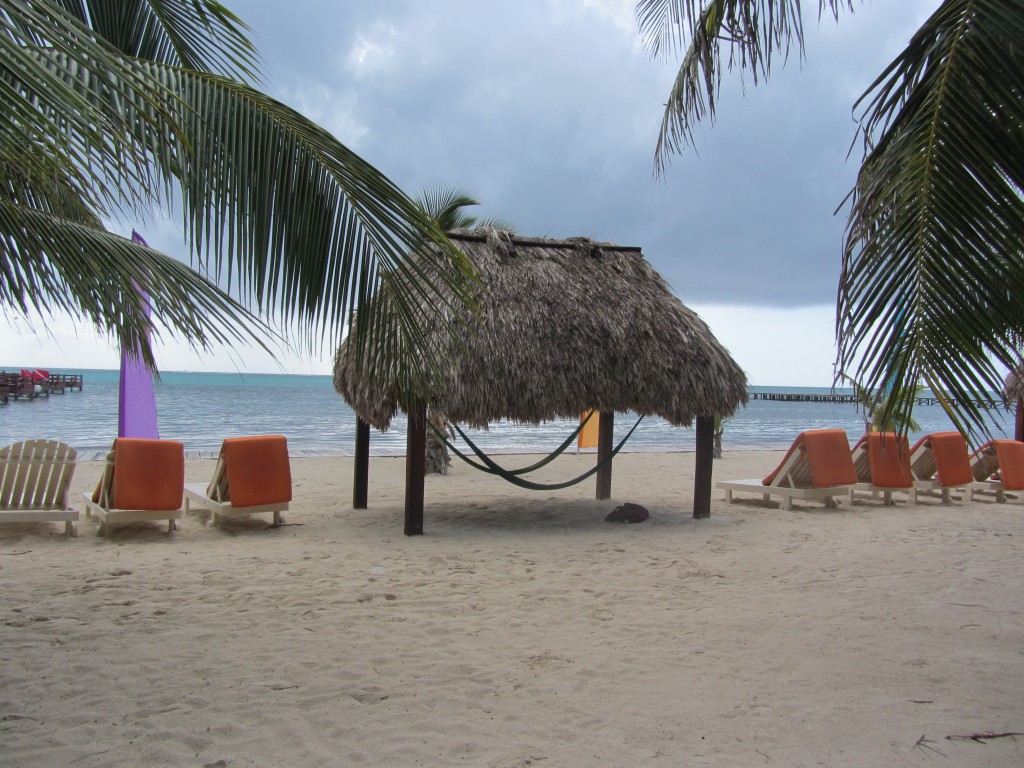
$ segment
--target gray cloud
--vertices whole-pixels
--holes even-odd
[[[655,140],[674,67],[651,61],[640,48],[638,36],[586,4],[561,0],[483,3],[465,1],[354,3],[253,1],[232,7],[251,25],[264,59],[268,90],[332,130],[414,196],[425,186],[455,183],[485,202],[479,213],[511,219],[526,236],[587,236],[640,247],[685,301],[798,307],[834,301],[845,215],[832,215],[854,181],[860,149],[846,159],[854,129],[850,109],[855,98],[903,45],[936,0],[858,6],[856,15],[818,26],[813,20],[817,3],[807,3],[808,63],[801,69],[794,59],[764,86],[741,88],[737,72],[726,79],[716,126],[704,125],[695,150],[676,157],[662,182],[652,179]]]

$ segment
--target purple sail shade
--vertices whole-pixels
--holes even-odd
[[[139,349],[122,348],[120,372],[119,395],[118,437],[151,438],[159,438],[155,397],[152,376],[145,366]],[[144,309],[147,319],[150,314],[149,299],[145,291],[139,289],[142,296]],[[143,245],[148,245],[140,235],[133,230],[132,240]]]

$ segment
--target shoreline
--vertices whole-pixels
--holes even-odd
[[[172,536],[156,522],[115,526],[110,538],[98,538],[94,520],[81,519],[79,539],[66,539],[59,524],[0,524],[0,562],[8,598],[0,616],[0,680],[4,693],[0,764],[15,766],[391,765],[396,766],[468,765],[508,768],[603,765],[784,766],[1020,766],[1024,740],[1007,737],[978,741],[958,737],[1023,731],[1024,511],[1020,501],[883,506],[866,501],[829,510],[809,502],[788,513],[757,498],[730,505],[715,490],[710,520],[692,519],[693,458],[675,453],[630,453],[615,457],[611,500],[595,501],[592,481],[553,493],[524,491],[459,464],[426,480],[424,537],[403,536],[404,461],[399,457],[370,457],[369,510],[351,508],[352,457],[292,459],[294,501],[278,529],[262,514],[210,528],[195,510]],[[715,479],[763,476],[778,463],[778,451],[729,451],[715,466]],[[651,519],[635,525],[604,522],[605,515],[626,500],[646,505]],[[537,472],[541,481],[561,480],[594,457],[570,454]],[[92,491],[102,465],[84,461],[74,476],[73,493]],[[187,482],[209,481],[212,463],[194,458],[185,463]]]
[[[338,450],[289,448],[290,459],[319,458],[354,458],[354,450],[336,449]],[[651,448],[639,448],[631,450],[624,448],[617,455],[638,454],[646,455],[657,454],[695,454],[694,448],[667,449]],[[218,456],[219,449],[210,450],[186,448],[185,453],[186,460],[215,460]],[[100,451],[88,449],[79,450],[79,463],[103,462],[110,448]],[[757,452],[774,453],[787,450],[787,447],[737,447],[723,452],[722,460],[730,453],[752,453]],[[487,452],[492,456],[536,457],[541,458],[547,454],[532,452],[500,451]],[[371,447],[370,458],[405,458],[405,453],[375,453]],[[596,460],[597,448],[581,450],[579,454],[567,450],[563,455],[593,456]],[[462,461],[456,456],[452,455],[452,465]]]

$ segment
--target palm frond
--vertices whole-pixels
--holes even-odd
[[[792,44],[803,55],[803,26],[800,0],[639,0],[636,7],[638,24],[646,49],[655,57],[670,57],[685,51],[666,104],[655,152],[655,173],[660,174],[666,169],[670,155],[680,152],[691,143],[694,126],[705,118],[714,120],[717,94],[721,85],[724,47],[727,69],[738,67],[752,78],[755,85],[769,76],[774,58],[780,54],[787,60]],[[836,18],[843,9],[852,9],[853,0],[819,0],[819,16],[828,8]]]
[[[377,291],[390,286],[406,341],[400,349],[413,350],[418,324],[458,316],[450,302],[474,303],[473,269],[433,222],[386,177],[308,119],[248,85],[208,73],[118,55],[73,18],[47,4],[0,0],[0,92],[7,108],[0,120],[0,160],[14,169],[5,176],[19,187],[11,200],[85,224],[114,213],[131,213],[178,198],[196,268],[241,297],[236,305],[275,319],[311,349],[338,342],[353,311]],[[82,245],[66,238],[40,244],[40,234],[17,228],[18,217],[8,210],[3,229],[12,289],[3,299],[21,305],[79,309],[95,321],[116,326],[92,293],[70,273]],[[154,301],[154,309],[170,312],[165,321],[195,343],[206,344],[205,315],[226,320],[224,294],[181,291],[178,316],[168,302]],[[357,313],[356,350],[389,343]],[[413,264],[406,256],[414,245],[424,241],[436,243],[433,263]],[[430,376],[410,350],[408,381]],[[181,277],[167,262],[156,261],[152,279]],[[187,8],[195,3],[153,2],[153,6]],[[253,318],[235,314],[232,319],[254,328]],[[33,289],[21,300],[13,288],[19,285]],[[61,285],[71,296],[54,293]],[[79,248],[63,255],[57,248]]]
[[[473,226],[477,221],[476,217],[466,213],[463,209],[469,207],[480,205],[480,201],[461,188],[452,186],[440,186],[424,189],[416,202],[424,212],[437,222],[438,226],[445,232],[458,228]]]
[[[872,389],[887,381],[901,382],[907,394],[919,383],[937,393],[957,427],[978,437],[989,433],[987,400],[1002,389],[1002,372],[1020,359],[1016,341],[1024,325],[1024,170],[1024,58],[1019,41],[1024,40],[1024,3],[1019,0],[945,0],[860,101],[866,157],[851,196],[838,306],[839,367]],[[913,406],[913,396],[893,397],[885,415],[906,426]]]
[[[441,186],[424,189],[416,201],[417,205],[437,223],[440,229],[446,232],[461,228],[490,227],[515,231],[515,227],[509,220],[498,217],[489,217],[479,218],[467,213],[463,209],[481,204],[479,200],[461,187]]]
[[[35,313],[45,316],[59,311],[86,318],[102,332],[113,334],[126,348],[141,348],[144,360],[152,366],[154,362],[149,336],[158,332],[144,314],[139,288],[147,292],[154,314],[171,332],[182,335],[196,346],[234,342],[253,343],[267,349],[263,339],[276,337],[269,327],[252,316],[243,306],[188,266],[164,254],[93,226],[87,226],[46,212],[0,199],[0,304],[23,314]]]
[[[0,161],[19,169],[18,174],[26,179],[43,179],[55,173],[98,216],[152,197],[149,150],[136,139],[139,130],[159,130],[173,123],[173,113],[164,107],[174,96],[140,76],[139,72],[86,29],[69,18],[60,17],[62,24],[33,4],[0,0],[0,94],[5,108],[0,113]],[[125,123],[125,102],[136,105],[135,120],[151,122],[149,126]]]
[[[258,53],[247,36],[248,26],[217,0],[50,0],[96,33],[117,50],[129,57],[219,74],[244,81],[258,78]]]
[[[55,214],[69,220],[99,227],[100,221],[92,209],[77,191],[74,179],[68,178],[65,166],[33,144],[24,144],[18,153],[6,153],[0,150],[0,188],[4,192],[3,197],[10,202]]]
[[[149,75],[180,96],[185,108],[179,118],[193,152],[173,157],[174,164],[164,169],[180,179],[185,230],[194,247],[197,260],[243,294],[255,296],[256,306],[276,316],[307,342],[337,342],[351,310],[362,304],[377,285],[377,275],[402,274],[405,288],[396,298],[409,312],[417,297],[426,297],[443,309],[440,286],[451,289],[459,300],[472,301],[473,291],[466,283],[475,273],[463,255],[448,242],[438,225],[379,171],[300,114],[253,88],[216,76],[147,63]],[[440,245],[442,255],[429,275],[408,260],[408,254],[422,238]]]

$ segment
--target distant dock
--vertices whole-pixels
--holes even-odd
[[[749,400],[760,400],[794,402],[835,403],[858,403],[857,399],[853,394],[807,393],[749,392]]]
[[[0,402],[7,402],[20,399],[31,400],[40,397],[47,397],[52,394],[64,394],[68,391],[82,391],[84,383],[82,374],[63,374],[55,373],[42,376],[36,371],[25,370],[20,372],[0,371]]]
[[[823,403],[857,404],[861,401],[853,394],[832,393],[795,393],[773,392],[748,392],[749,400],[759,400],[785,402]],[[977,406],[995,409],[1004,406],[1003,401],[996,399],[971,401]],[[928,406],[940,404],[940,400],[933,396],[914,397],[914,404]]]

